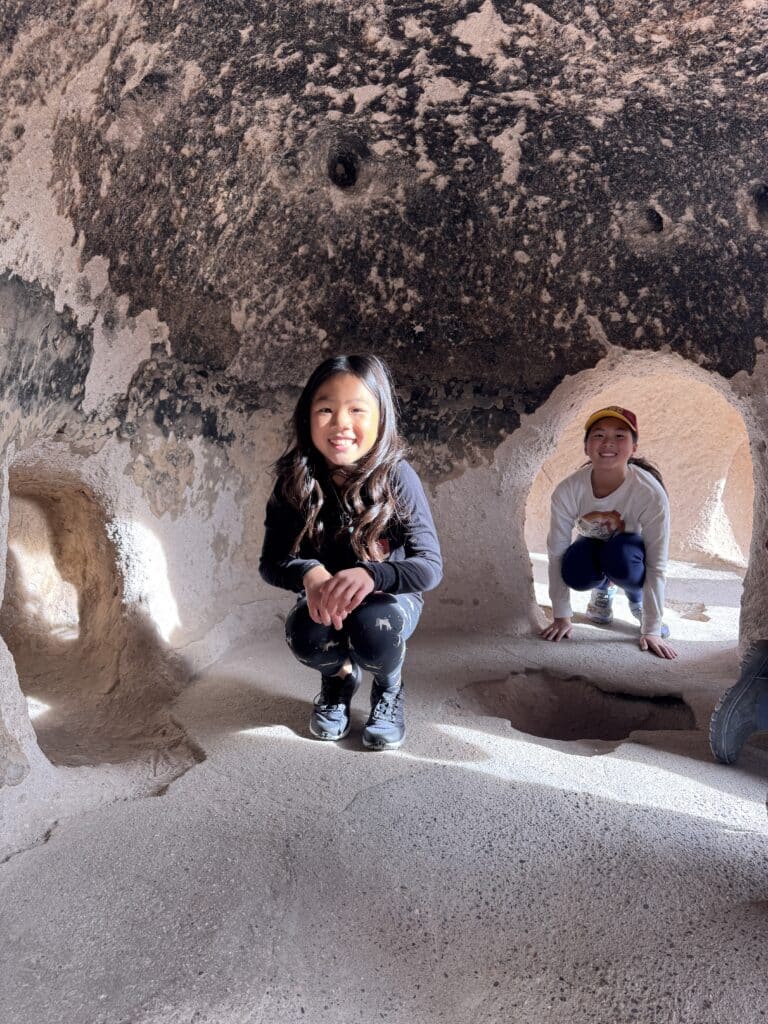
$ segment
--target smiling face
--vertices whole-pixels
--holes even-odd
[[[629,459],[637,449],[637,445],[629,428],[622,420],[612,417],[606,417],[597,421],[590,429],[585,442],[585,451],[592,464],[593,468],[613,470],[626,468]]]
[[[332,376],[321,384],[312,398],[310,409],[310,430],[312,443],[324,458],[329,467],[343,468],[353,465],[369,452],[377,441],[380,417],[378,403],[375,397],[365,384],[353,374],[340,373]]]

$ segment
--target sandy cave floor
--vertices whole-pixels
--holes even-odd
[[[200,676],[175,704],[174,716],[207,756],[156,797],[138,796],[144,762],[58,770],[42,787],[18,786],[2,794],[4,861],[0,867],[0,1020],[24,1024],[247,1024],[296,1021],[491,1022],[757,1022],[768,1018],[768,814],[768,741],[760,737],[731,769],[712,763],[702,728],[718,694],[736,678],[737,656],[734,641],[741,581],[734,573],[672,564],[668,619],[682,656],[668,664],[636,650],[636,629],[617,600],[618,621],[612,630],[578,623],[575,640],[555,645],[531,639],[416,634],[408,658],[408,740],[402,751],[365,753],[358,742],[366,698],[358,694],[351,737],[336,746],[310,740],[306,725],[316,682],[277,639],[235,650]],[[543,731],[608,729],[619,719],[632,738],[544,739],[512,727],[508,715]],[[596,715],[579,717],[575,704],[595,699]],[[538,592],[546,565],[533,557]]]

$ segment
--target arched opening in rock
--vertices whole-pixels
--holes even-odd
[[[41,749],[54,764],[86,764],[108,759],[105,749],[96,750],[84,707],[94,696],[108,694],[118,676],[120,589],[113,552],[105,531],[104,516],[97,502],[84,488],[19,469],[11,470],[6,587],[0,615],[0,630],[12,654]]]
[[[111,537],[115,529],[96,493],[70,473],[54,470],[46,461],[13,466],[9,474],[9,519],[6,587],[0,614],[0,631],[11,652],[39,746],[52,764],[70,767],[107,763],[148,762],[158,790],[202,757],[168,711],[182,676],[179,666],[165,646],[152,619],[124,602],[124,582],[116,547]]]
[[[549,524],[551,494],[557,484],[584,463],[583,426],[590,412],[609,405],[628,407],[637,414],[639,427],[639,453],[660,468],[669,494],[671,513],[670,558],[666,591],[665,612],[673,637],[737,642],[742,586],[750,551],[754,494],[753,470],[746,427],[740,412],[697,370],[687,370],[681,359],[659,357],[657,364],[640,356],[606,372],[590,371],[595,386],[590,390],[583,381],[570,397],[564,387],[554,402],[557,436],[531,487],[526,504],[525,536],[533,567],[537,603],[549,614],[546,543]],[[621,591],[614,602],[615,623],[626,632],[639,628]],[[582,621],[590,593],[571,592],[576,622]]]

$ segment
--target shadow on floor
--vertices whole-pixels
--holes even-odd
[[[379,753],[364,750],[359,739],[368,715],[369,675],[365,677],[352,705],[352,727],[348,736],[337,744],[324,743],[311,735],[308,726],[314,700],[265,690],[257,672],[252,675],[224,670],[219,673],[214,668],[186,690],[177,703],[177,709],[187,728],[195,734],[202,745],[229,734],[279,727],[286,729],[298,739],[309,741],[320,746],[333,746],[343,750],[362,751],[369,756],[389,756],[387,752]],[[482,748],[446,737],[423,722],[423,711],[419,708],[418,723],[408,727],[406,742],[408,753],[416,757],[447,759],[458,761],[485,761],[489,757]],[[409,687],[405,701],[411,705],[410,716],[413,722],[415,705],[424,701],[416,690],[412,694]],[[306,673],[309,693],[318,684],[314,674]]]

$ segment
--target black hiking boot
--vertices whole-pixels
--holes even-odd
[[[753,644],[745,657],[738,682],[722,695],[712,715],[709,734],[711,750],[717,761],[726,764],[734,763],[747,739],[751,734],[768,728],[768,640],[762,639]]]
[[[404,710],[404,690],[402,682],[396,689],[383,689],[378,682],[374,680],[371,693],[371,711],[362,734],[363,746],[374,750],[395,749],[401,746],[405,737]]]
[[[350,704],[353,696],[360,684],[362,677],[362,669],[353,663],[352,672],[344,677],[322,675],[321,691],[315,698],[313,710],[311,714],[309,727],[312,735],[321,740],[334,741],[342,739],[348,734],[350,727]]]

